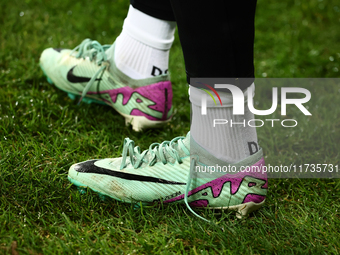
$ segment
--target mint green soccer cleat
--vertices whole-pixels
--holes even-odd
[[[169,121],[172,115],[172,89],[168,74],[140,80],[135,80],[130,78],[123,73],[116,67],[114,62],[109,62],[105,52],[111,45],[102,45],[96,41],[86,39],[78,46],[74,50],[49,48],[44,51],[40,58],[40,65],[49,82],[67,93],[73,99],[80,98],[80,100],[89,103],[95,102],[96,103],[106,104],[112,107],[125,118],[127,124],[131,124],[135,131],[139,131],[145,128],[150,128],[157,127]]]
[[[123,157],[98,160],[91,160],[72,165],[69,171],[68,179],[74,184],[80,187],[88,187],[95,191],[120,201],[132,203],[138,202],[147,203],[157,203],[161,202],[165,204],[180,203],[185,203],[192,212],[197,216],[190,207],[204,207],[212,209],[229,209],[238,211],[237,217],[241,217],[261,207],[264,203],[268,188],[267,175],[262,169],[264,162],[262,150],[242,161],[235,164],[229,164],[216,158],[201,147],[191,138],[189,132],[186,137],[177,137],[171,141],[167,141],[160,144],[152,143],[148,150],[141,152],[139,147],[134,147],[134,142],[126,137],[124,142]],[[207,172],[208,166],[218,166],[213,171]],[[217,173],[217,169],[224,170]],[[250,172],[249,169],[257,169]]]

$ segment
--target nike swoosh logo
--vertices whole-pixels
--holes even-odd
[[[64,48],[54,48],[52,49],[60,53],[63,49]]]
[[[123,179],[136,181],[149,182],[165,184],[178,185],[186,185],[186,183],[183,183],[171,181],[154,177],[148,176],[144,176],[117,171],[105,169],[106,168],[99,167],[94,164],[97,160],[90,160],[92,161],[87,161],[76,165],[74,168],[77,172],[88,173],[101,174],[116,177]]]
[[[68,71],[67,76],[67,80],[72,83],[79,83],[88,82],[92,79],[87,77],[78,76],[73,73],[74,69],[77,65],[73,67]],[[102,78],[97,78],[96,81],[100,81],[101,79]]]

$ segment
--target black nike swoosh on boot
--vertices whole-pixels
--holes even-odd
[[[92,79],[91,78],[79,76],[75,75],[73,72],[74,69],[77,65],[73,67],[68,71],[67,76],[67,80],[72,83],[79,83],[88,82]],[[101,79],[102,78],[97,78],[96,81],[100,81]]]
[[[138,175],[127,173],[120,171],[109,170],[101,167],[99,167],[94,164],[97,160],[92,160],[77,164],[74,168],[75,171],[85,173],[102,174],[129,180],[147,182],[151,182],[158,183],[176,185],[186,185],[186,183],[183,183],[166,180],[154,177]]]
[[[52,49],[60,53],[63,49],[64,48],[54,48]]]

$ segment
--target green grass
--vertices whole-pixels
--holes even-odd
[[[198,211],[205,217],[219,223],[220,228],[197,219],[183,206],[158,207],[135,210],[131,205],[109,200],[103,201],[92,191],[82,195],[67,181],[67,171],[73,163],[93,158],[115,157],[120,155],[124,137],[130,137],[145,150],[151,142],[167,140],[179,135],[185,135],[189,129],[190,117],[190,105],[188,99],[184,64],[178,35],[171,51],[170,66],[174,90],[175,115],[172,122],[162,129],[136,133],[125,127],[123,118],[109,107],[98,105],[76,104],[63,92],[48,84],[38,65],[39,57],[44,48],[51,47],[73,48],[88,37],[103,43],[112,43],[119,33],[129,5],[128,1],[67,1],[15,0],[0,1],[0,253],[25,254],[88,254],[99,253],[130,254],[171,253],[208,254],[214,253],[277,254],[287,253],[298,254],[340,254],[340,182],[336,179],[270,179],[269,195],[265,206],[245,220],[237,220],[234,215],[227,212],[217,216],[206,210]],[[315,0],[307,1],[289,0],[282,2],[270,0],[258,3],[256,22],[255,63],[257,77],[339,77],[340,49],[340,5],[337,1]],[[266,163],[272,165],[298,163],[326,163],[339,164],[340,118],[340,85],[331,85],[326,87],[318,86],[311,87],[312,96],[311,107],[312,117],[304,118],[297,111],[292,111],[290,117],[299,119],[299,126],[294,129],[272,128],[266,127],[258,129],[258,137],[265,152]],[[262,98],[270,98],[270,89],[258,87],[255,99],[266,108],[267,102]]]

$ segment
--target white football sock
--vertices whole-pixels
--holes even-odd
[[[216,98],[217,105],[214,103],[212,98],[204,91],[190,86],[190,98],[192,109],[191,135],[195,141],[210,153],[221,160],[233,163],[240,161],[255,153],[259,149],[257,137],[256,127],[248,127],[248,121],[254,118],[254,114],[249,111],[247,104],[247,100],[245,100],[244,115],[233,115],[232,98],[230,93],[218,91],[223,107]],[[202,95],[206,96],[207,102],[206,115],[202,115],[201,108],[201,101]],[[214,119],[220,119],[219,123],[225,123],[224,119],[229,122],[225,124],[218,124],[213,127]],[[255,125],[252,121],[251,125]]]
[[[168,68],[169,56],[169,51],[174,39],[174,34],[177,22],[161,20],[148,15],[130,6],[127,17],[124,22],[123,29],[115,43],[115,48],[111,47],[106,51],[109,61],[114,61],[119,70],[131,78],[136,79],[142,79],[167,73]]]

